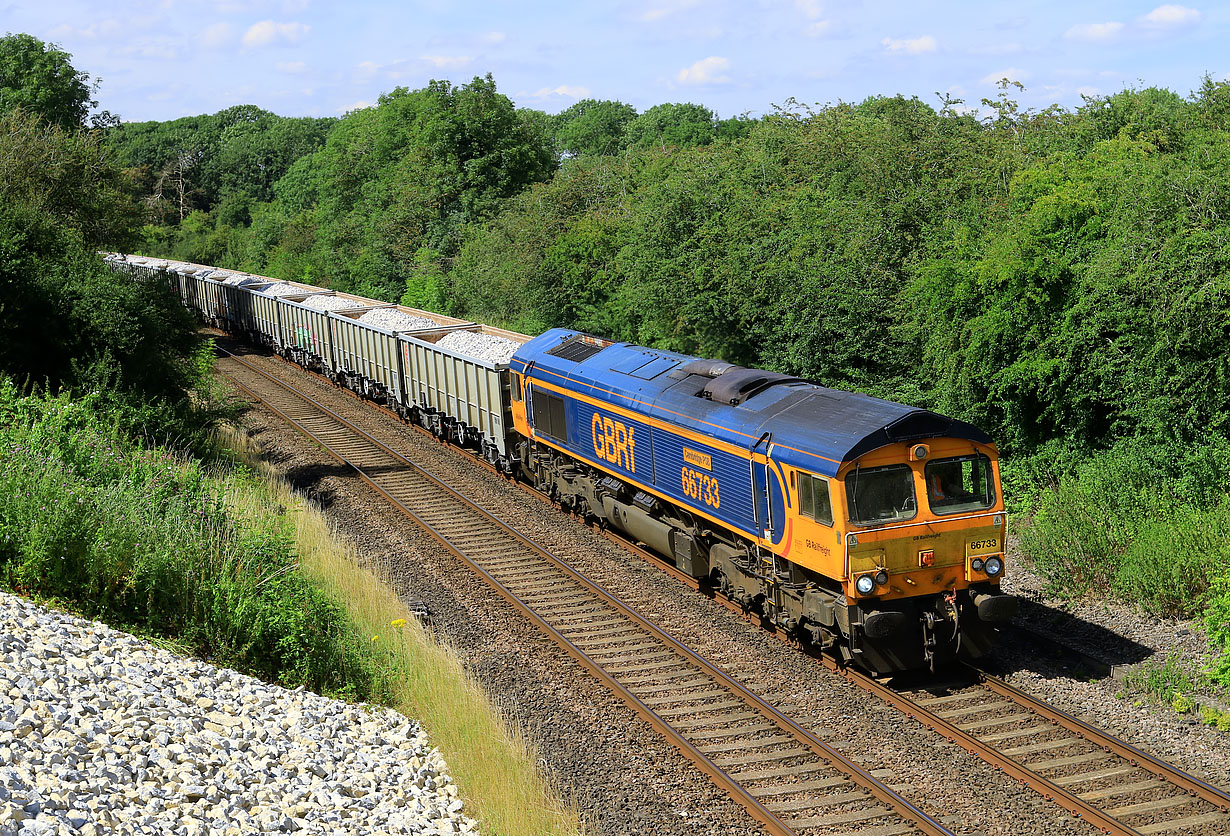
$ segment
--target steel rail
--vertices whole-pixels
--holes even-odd
[[[834,663],[828,666],[846,679],[881,698],[884,702],[953,742],[1027,786],[1108,834],[1119,836],[1141,836],[1138,832],[1067,790],[1052,783],[952,723],[883,684],[852,668],[838,666]]]
[[[297,396],[429,482],[439,490],[465,504],[527,549],[556,566],[575,582],[688,661],[792,737],[804,743],[833,766],[927,836],[954,836],[953,832],[858,765],[784,715],[681,642],[639,614],[563,560],[540,547],[504,521],[480,507],[415,463],[312,398],[224,349],[219,349],[235,362]],[[334,451],[328,442],[249,387],[232,377],[235,384],[318,444],[336,460],[352,469],[373,489],[399,509],[475,573],[616,694],[626,704],[681,751],[690,760],[776,836],[794,836],[796,831],[763,805],[755,797],[595,661],[426,520],[387,491],[355,463]]]
[[[1043,702],[1006,682],[981,671],[975,671],[979,681],[994,692],[1028,708],[1085,739],[1124,758],[1134,765],[1146,770],[1189,793],[1213,804],[1224,811],[1230,812],[1230,794],[1141,750],[1129,743],[1105,732],[1066,712]]]

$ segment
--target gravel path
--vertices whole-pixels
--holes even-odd
[[[441,759],[415,723],[390,710],[350,705],[300,690],[291,691],[189,658],[181,658],[106,626],[50,611],[11,595],[0,593],[0,755],[0,834],[243,834],[255,832],[300,832],[310,834],[447,834],[472,832],[477,824],[462,814],[462,803]]]
[[[596,834],[740,834],[759,832],[746,815],[559,650],[540,636],[470,574],[315,447],[258,409],[250,413],[253,432],[271,461],[317,498],[368,558],[393,574],[399,594],[427,602],[437,627],[511,716],[525,728],[548,766]],[[961,750],[906,719],[756,627],[746,623],[640,560],[469,461],[315,378],[297,373],[294,378],[330,406],[482,501],[497,514],[572,563],[675,635],[687,637],[697,650],[755,688],[765,698],[869,769],[891,768],[896,776],[888,781],[928,813],[952,821],[955,831],[967,834],[1091,834],[1096,831]],[[282,375],[295,371],[273,360],[251,357]]]

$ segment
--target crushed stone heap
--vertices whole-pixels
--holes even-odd
[[[519,346],[515,341],[500,337],[467,331],[455,331],[448,334],[438,341],[437,345],[474,358],[497,364],[508,363]]]
[[[0,592],[0,834],[245,834],[257,832],[298,832],[308,834],[447,834],[472,832],[477,824],[463,815],[461,800],[442,759],[415,722],[391,710],[346,704],[299,689],[292,691],[193,659],[179,657],[106,626],[50,611]]]

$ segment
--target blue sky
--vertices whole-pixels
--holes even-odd
[[[375,102],[381,93],[443,77],[459,84],[489,72],[516,104],[557,112],[581,98],[619,99],[642,110],[663,102],[697,102],[724,116],[767,114],[790,97],[810,105],[903,93],[936,105],[938,91],[975,105],[996,94],[995,81],[1005,75],[1026,85],[1021,106],[1080,105],[1082,94],[1108,94],[1130,85],[1159,86],[1187,95],[1207,72],[1219,80],[1230,78],[1230,5],[1135,2],[831,2],[827,0],[627,0],[623,2],[385,2],[381,0],[124,0],[0,0],[0,32],[27,32],[70,51],[76,68],[102,80],[99,104],[127,120],[169,119],[251,103],[285,116],[334,116]]]

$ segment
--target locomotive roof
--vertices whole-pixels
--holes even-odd
[[[553,329],[524,344],[513,357],[512,369],[522,372],[528,363],[569,390],[686,427],[747,449],[760,440],[772,443],[774,458],[831,476],[845,462],[890,443],[943,436],[991,444],[990,438],[975,426],[932,412],[861,394],[828,388],[783,375],[622,343],[607,343],[569,330]]]

